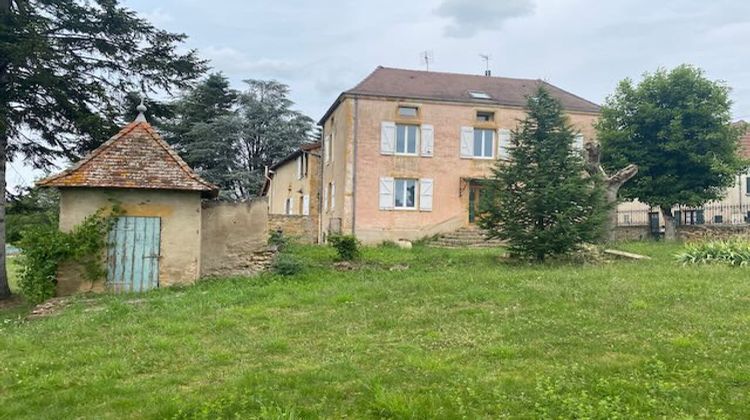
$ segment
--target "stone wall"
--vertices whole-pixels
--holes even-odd
[[[289,238],[302,243],[317,243],[317,220],[310,216],[286,215],[271,214],[268,217],[269,232],[277,231],[281,231],[283,235]]]
[[[246,202],[238,203],[216,202],[204,202],[202,209],[201,277],[216,276],[253,275],[267,268],[272,262],[275,252],[267,247],[268,233],[268,223],[267,202],[264,197]]]
[[[677,227],[677,235],[680,240],[687,241],[718,239],[726,239],[732,237],[741,236],[750,237],[750,225],[746,224],[738,225],[705,225],[682,225]],[[616,232],[616,237],[618,241],[648,240],[653,237],[648,226],[618,226]]]

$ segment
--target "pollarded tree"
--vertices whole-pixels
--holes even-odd
[[[206,68],[194,51],[180,52],[176,50],[186,37],[158,29],[129,10],[119,5],[117,0],[0,0],[0,184],[0,191],[5,189],[5,161],[18,157],[38,167],[50,166],[57,158],[75,159],[108,138],[117,128],[117,115],[123,94],[134,90],[165,91],[188,87]],[[4,194],[0,194],[0,299],[9,296],[5,265],[5,250]]]
[[[708,80],[700,69],[687,65],[682,65],[670,71],[661,69],[652,74],[646,74],[641,82],[635,86],[630,79],[623,80],[602,108],[601,118],[597,126],[598,138],[602,146],[602,163],[609,168],[620,168],[631,163],[638,166],[638,174],[620,190],[622,198],[635,199],[660,209],[666,222],[665,239],[675,239],[675,223],[671,208],[680,205],[698,207],[709,201],[722,198],[726,188],[732,185],[736,176],[747,164],[738,155],[739,128],[731,125],[729,89],[724,83]]]
[[[498,162],[493,170],[493,177],[486,182],[486,189],[480,208],[479,226],[485,230],[490,238],[499,238],[508,241],[510,251],[513,255],[543,261],[547,256],[565,254],[585,242],[593,241],[599,237],[606,211],[601,176],[587,176],[581,151],[573,149],[573,143],[576,133],[569,123],[558,100],[554,99],[542,86],[528,100],[528,114],[511,136],[510,163]]]

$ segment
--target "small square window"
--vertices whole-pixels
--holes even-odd
[[[468,93],[472,98],[477,99],[483,99],[488,100],[486,99],[491,99],[491,96],[485,92],[481,91],[468,91]]]
[[[483,122],[487,122],[494,121],[494,112],[490,112],[478,111],[476,115],[477,122],[478,121]]]
[[[722,224],[723,222],[723,215],[715,215],[714,218],[713,222],[716,224]]]
[[[401,106],[398,108],[399,116],[404,117],[417,117],[418,113],[418,109],[417,107],[405,106]]]

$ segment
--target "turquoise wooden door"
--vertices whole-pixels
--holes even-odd
[[[119,217],[109,234],[108,243],[108,265],[107,276],[108,286],[116,292],[139,292],[158,287],[160,244],[160,217]]]

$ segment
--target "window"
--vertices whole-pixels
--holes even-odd
[[[325,137],[324,146],[324,159],[326,164],[330,163],[332,155],[332,145],[331,134],[329,134]]]
[[[494,130],[486,129],[478,129],[474,128],[473,156],[480,158],[493,158],[494,142]]]
[[[713,223],[718,224],[722,224],[723,222],[723,215],[714,215]]]
[[[745,177],[746,187],[746,194],[749,195],[750,195],[750,176],[746,176],[748,177]]]
[[[394,208],[407,209],[412,209],[416,208],[416,187],[417,179],[394,179]]]
[[[327,193],[327,209],[329,210],[333,210],[335,202],[335,186],[333,182],[332,182],[328,184]]]
[[[292,198],[287,198],[285,201],[285,213],[286,215],[290,215],[292,211]]]
[[[400,106],[398,109],[399,116],[404,117],[417,117],[418,113],[418,109],[417,107],[407,106]]]
[[[476,99],[491,99],[490,95],[482,91],[468,91],[469,95],[473,98]]]
[[[302,179],[307,176],[308,170],[308,158],[306,153],[302,153],[297,159],[297,178]]]
[[[419,126],[415,125],[410,125],[396,124],[396,145],[395,154],[417,155],[417,147],[419,132]]]
[[[494,121],[494,112],[490,112],[478,111],[476,115],[476,117],[477,121],[484,122],[489,122]]]

